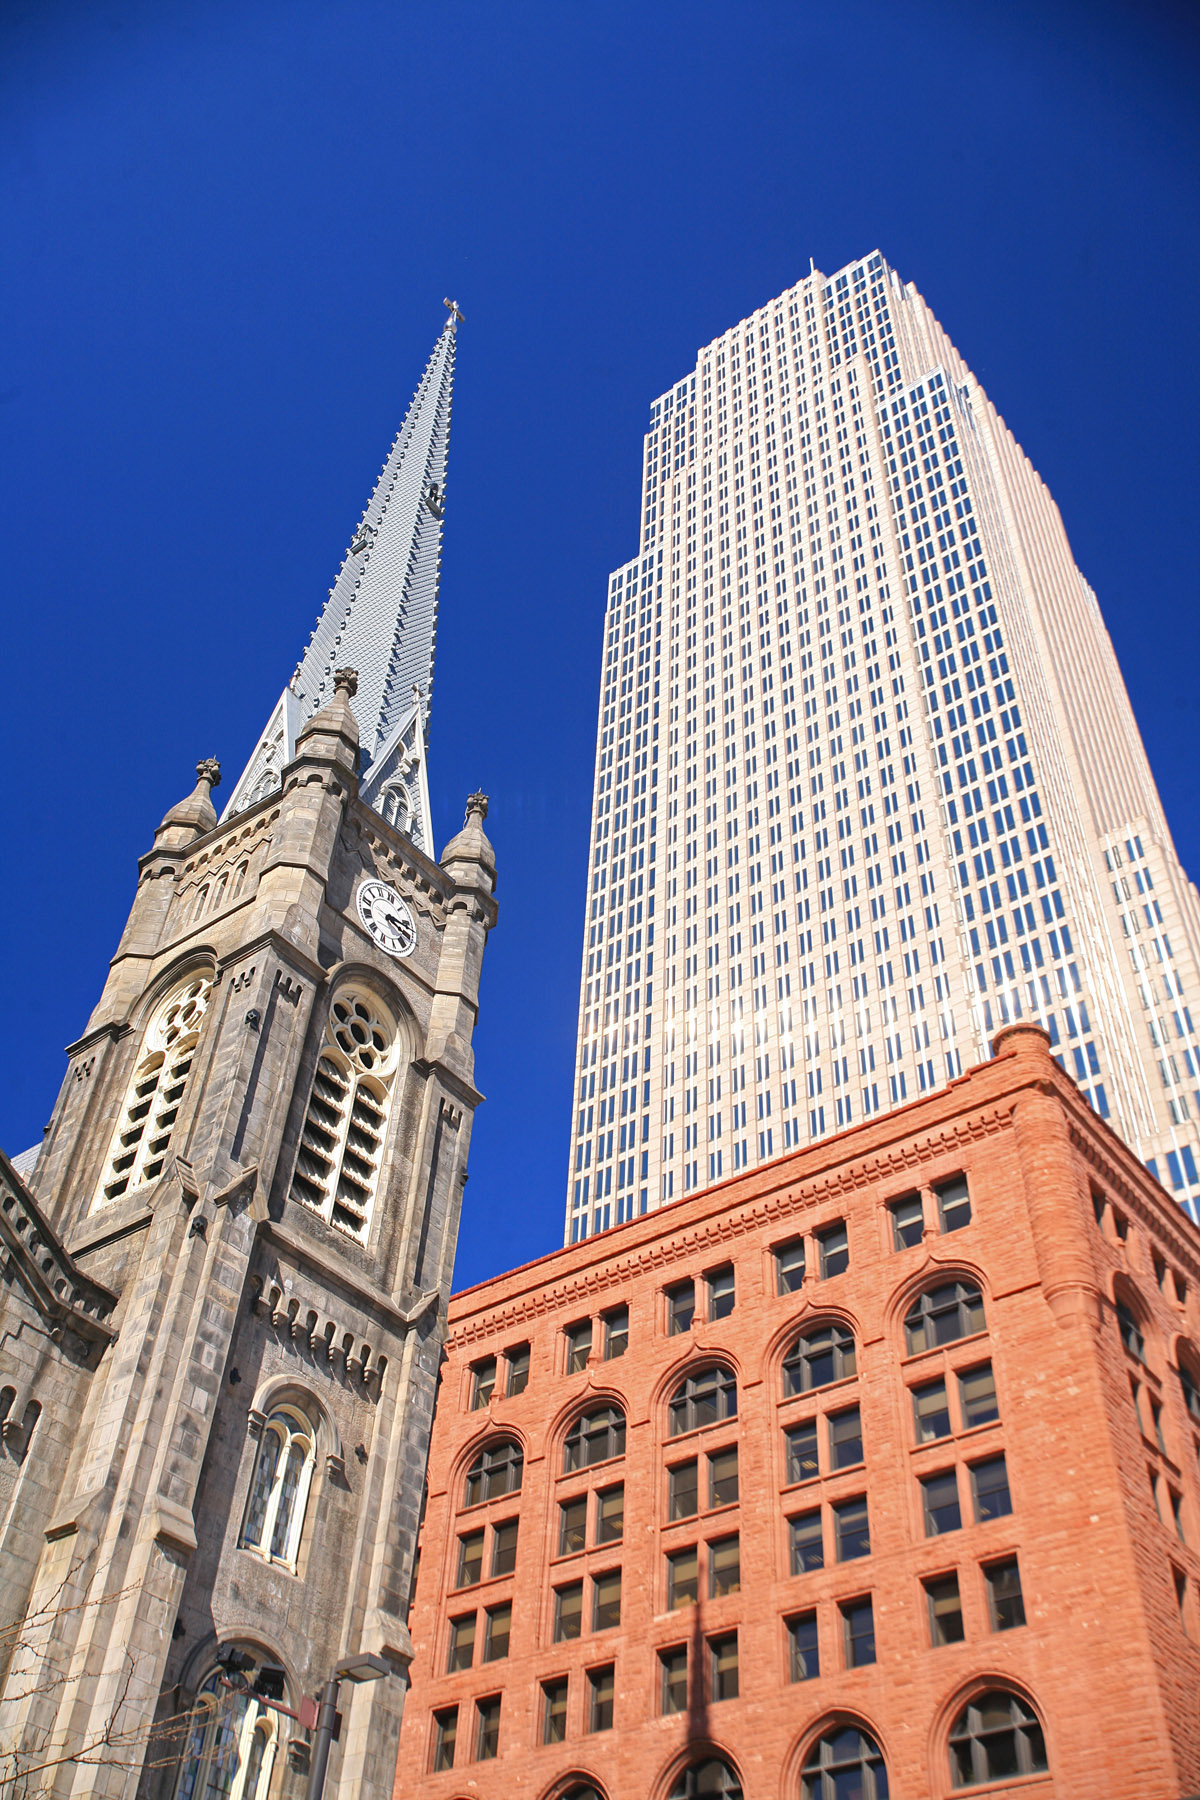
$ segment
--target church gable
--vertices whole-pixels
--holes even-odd
[[[51,1338],[81,1361],[92,1363],[117,1336],[113,1319],[118,1297],[83,1273],[75,1264],[47,1222],[9,1159],[0,1151],[0,1248],[3,1252],[5,1281],[19,1288],[28,1307],[34,1311]]]

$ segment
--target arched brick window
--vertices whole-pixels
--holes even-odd
[[[520,1445],[512,1440],[503,1440],[481,1449],[468,1471],[465,1487],[465,1505],[471,1507],[493,1498],[520,1491],[523,1472],[523,1453]]]
[[[625,1414],[619,1406],[610,1404],[581,1415],[570,1428],[564,1444],[564,1471],[571,1472],[624,1454],[626,1426]]]
[[[992,1689],[977,1696],[962,1709],[950,1734],[949,1747],[952,1786],[957,1790],[1001,1780],[1045,1772],[1048,1768],[1042,1727],[1032,1707],[1023,1698],[1005,1689]]]
[[[853,1725],[844,1725],[827,1732],[813,1747],[805,1763],[802,1788],[803,1800],[843,1800],[843,1796],[854,1796],[856,1800],[888,1800],[888,1783],[886,1769],[879,1746],[867,1732]]]
[[[1185,1404],[1194,1424],[1200,1425],[1200,1375],[1197,1371],[1198,1365],[1194,1356],[1185,1358],[1184,1353],[1178,1356],[1178,1375]]]
[[[676,1388],[669,1403],[669,1436],[675,1437],[711,1424],[737,1417],[737,1386],[734,1372],[719,1364],[687,1375]]]
[[[857,1371],[855,1339],[849,1328],[840,1322],[835,1321],[814,1326],[801,1333],[784,1361],[784,1391],[787,1396],[803,1393],[855,1375]]]
[[[1145,1339],[1137,1318],[1133,1310],[1125,1301],[1118,1299],[1116,1303],[1116,1313],[1122,1344],[1129,1355],[1139,1362],[1145,1363]]]
[[[969,1280],[955,1280],[927,1290],[913,1302],[904,1320],[907,1351],[912,1354],[947,1344],[984,1330],[986,1322],[982,1295],[978,1286]]]
[[[742,1785],[734,1769],[721,1757],[709,1757],[694,1762],[681,1772],[670,1791],[670,1800],[742,1800]]]

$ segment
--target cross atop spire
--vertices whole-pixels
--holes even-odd
[[[351,664],[358,672],[358,689],[352,703],[361,739],[363,798],[432,855],[425,759],[436,634],[441,543],[457,324],[464,318],[455,301],[444,301],[449,314],[304,653],[230,799],[225,816],[241,812],[276,788],[303,724],[334,696],[335,669]]]

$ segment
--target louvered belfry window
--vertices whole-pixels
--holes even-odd
[[[202,1020],[212,994],[212,977],[206,973],[196,975],[170,992],[154,1014],[147,1029],[107,1159],[97,1204],[106,1204],[157,1178],[164,1166],[187,1085]]]
[[[293,1196],[341,1230],[360,1240],[366,1238],[377,1184],[396,1057],[396,1026],[378,1000],[362,990],[342,989],[332,1005],[302,1133],[293,1184]]]

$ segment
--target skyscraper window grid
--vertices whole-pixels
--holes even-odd
[[[817,271],[701,351],[695,371],[654,402],[645,440],[640,554],[609,579],[566,1224],[571,1242],[924,1092],[962,1073],[1006,1022],[1031,1017],[1047,1029],[1061,1064],[1197,1218],[1200,1055],[1190,1007],[1197,995],[1200,906],[1178,862],[1094,595],[1075,567],[1051,498],[920,296],[875,254],[827,279]]]

